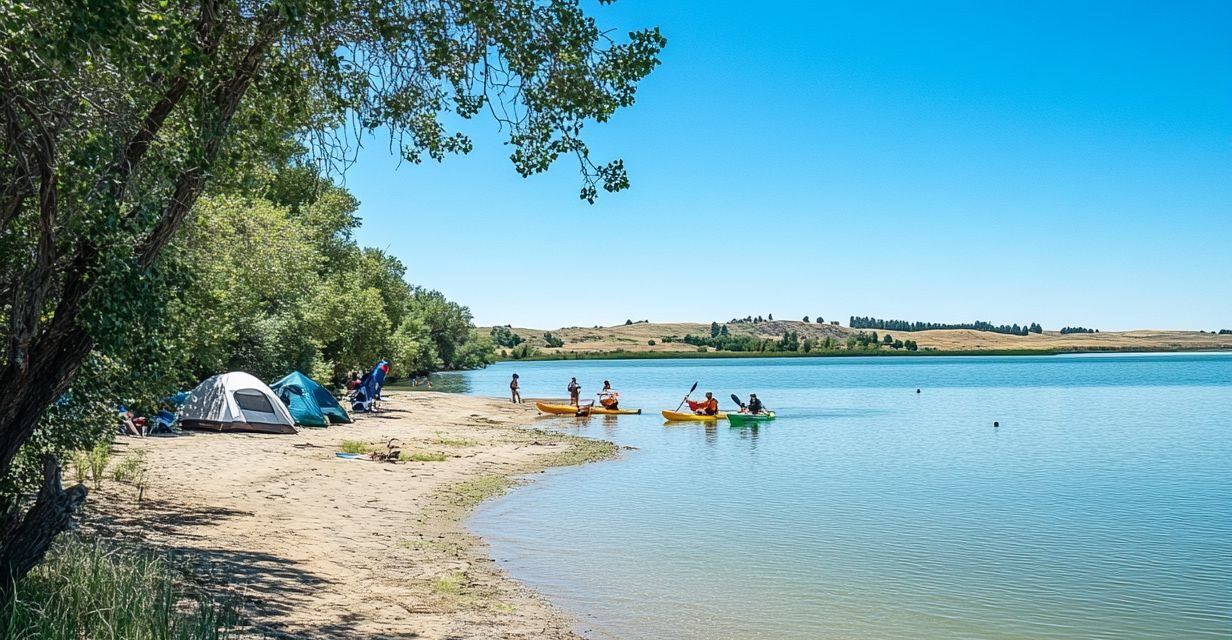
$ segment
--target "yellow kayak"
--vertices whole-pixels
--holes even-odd
[[[665,410],[661,412],[664,418],[669,421],[714,421],[728,418],[727,414],[723,412],[713,415],[700,415],[689,412],[681,412]]]
[[[640,409],[610,409],[598,406],[596,406],[590,409],[590,414],[605,415],[640,415],[643,411]]]
[[[535,402],[536,408],[542,413],[561,415],[584,415],[589,412],[594,412],[588,407],[578,407],[571,405],[563,405],[551,404],[540,402]]]

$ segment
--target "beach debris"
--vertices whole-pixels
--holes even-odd
[[[399,447],[403,446],[398,438],[391,438],[387,443],[385,452],[373,452],[369,454],[369,458],[373,461],[395,463],[399,461],[401,457],[401,451]]]

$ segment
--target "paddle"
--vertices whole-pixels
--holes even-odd
[[[698,382],[695,382],[692,386],[690,390],[686,395],[684,400],[678,405],[676,412],[679,412],[682,407],[683,407],[684,403],[688,398],[691,393],[695,391],[698,385]]]
[[[730,396],[734,403],[739,406],[742,410],[746,408],[746,405],[741,401],[737,395],[733,393]]]

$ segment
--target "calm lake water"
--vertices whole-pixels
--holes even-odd
[[[622,405],[647,409],[644,416],[543,419],[542,425],[637,447],[617,460],[536,475],[535,482],[481,508],[470,522],[508,572],[580,619],[579,629],[596,638],[860,638],[947,639],[1232,638],[1232,354],[1112,355],[1108,356],[608,361],[503,364],[438,382],[478,395],[506,395],[510,373],[519,372],[526,397],[562,397],[572,374],[591,395],[609,378],[622,395]],[[674,407],[695,379],[730,406],[729,393],[756,392],[781,417],[755,430],[697,424],[665,424],[656,410]]]

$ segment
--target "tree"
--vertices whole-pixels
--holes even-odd
[[[518,335],[512,331],[510,325],[492,327],[490,331],[490,338],[494,344],[500,347],[515,347],[524,340]]]
[[[725,323],[720,329],[719,333],[720,337],[729,337],[730,335],[728,327]]]
[[[544,171],[562,155],[578,161],[584,200],[629,186],[622,162],[594,163],[580,134],[587,121],[602,122],[634,100],[636,84],[654,68],[665,41],[656,29],[631,32],[626,42],[616,42],[574,3],[515,0],[503,8],[483,2],[283,0],[142,0],[86,3],[33,0],[0,8],[0,204],[0,289],[9,293],[6,350],[0,376],[0,478],[14,473],[14,459],[90,357],[127,356],[144,363],[160,349],[158,326],[131,310],[155,306],[176,275],[164,253],[206,190],[240,183],[266,158],[300,155],[295,139],[323,166],[344,166],[350,141],[382,131],[410,164],[471,150],[470,139],[450,124],[491,113],[507,133],[514,169],[524,176]],[[41,464],[42,485],[28,510],[17,498],[0,505],[0,596],[36,563],[85,497],[85,487],[62,488],[57,461],[49,457]],[[427,325],[453,331],[459,310],[421,300],[433,308],[414,320]],[[454,340],[432,337],[443,361],[471,355]]]
[[[712,322],[710,329],[710,334],[713,339],[719,336],[721,330],[720,325],[716,322]]]
[[[889,334],[886,334],[883,339],[883,343],[887,345],[891,345],[894,341],[893,337]]]
[[[824,324],[824,318],[820,316],[816,316],[816,323],[819,324]]]
[[[808,315],[804,316],[802,322],[805,323],[809,323],[810,321],[810,319]]]
[[[767,317],[768,321],[773,321],[773,315],[771,314],[770,313]]]
[[[563,347],[565,341],[555,336],[550,332],[544,332],[543,337],[546,347],[555,348]]]

